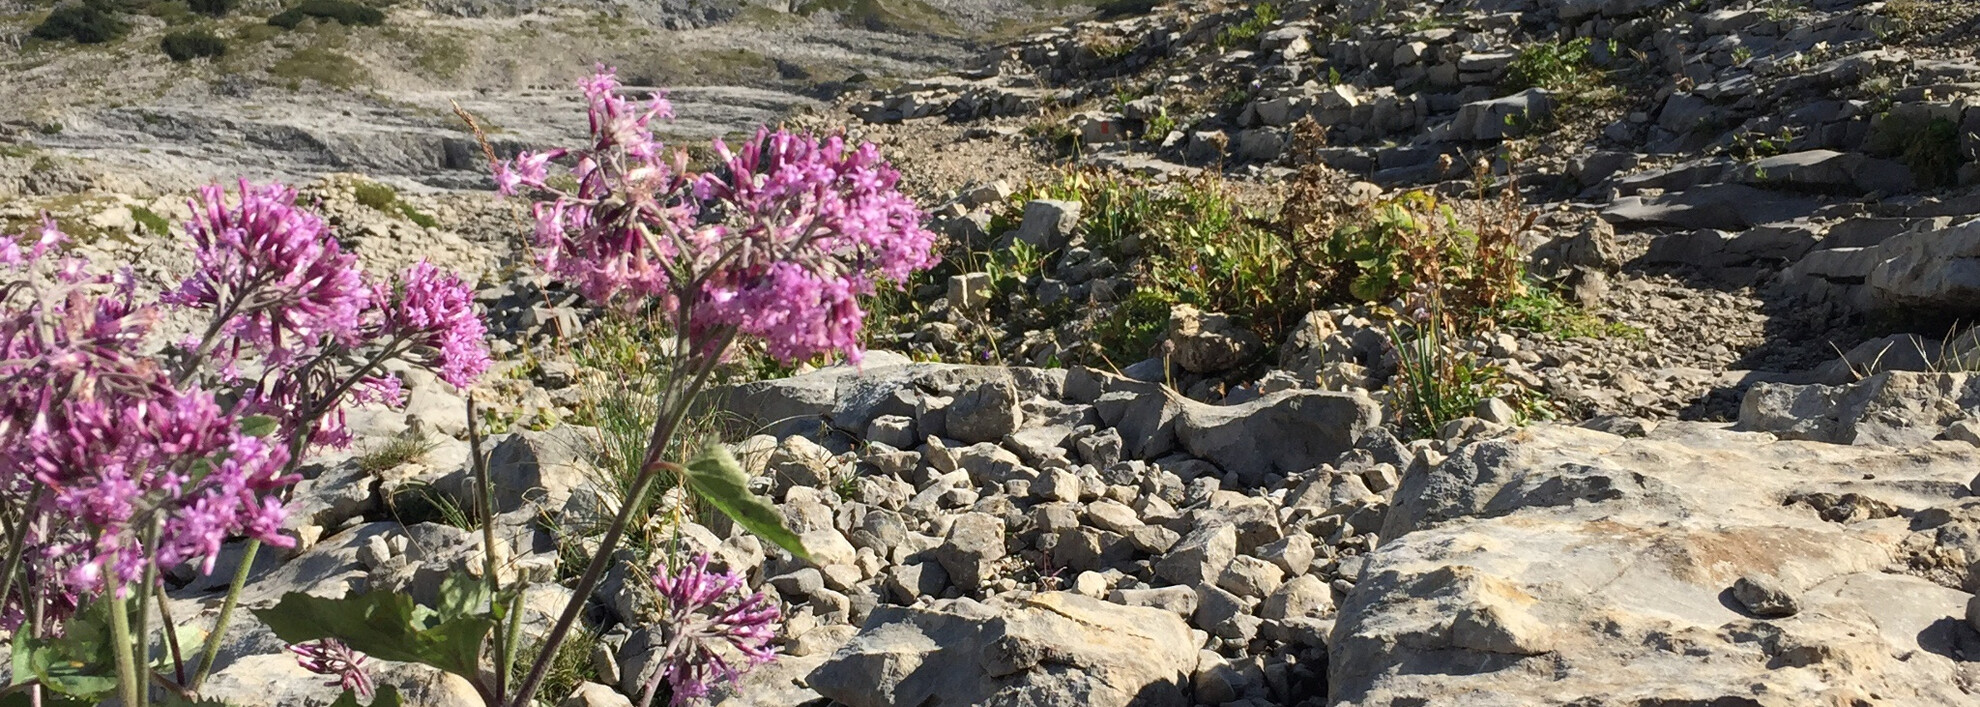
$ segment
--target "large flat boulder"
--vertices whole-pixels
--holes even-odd
[[[1971,594],[1909,574],[1897,559],[1913,522],[1962,497],[1980,462],[1980,448],[1941,441],[1902,451],[1790,441],[1698,423],[1667,423],[1643,440],[1545,424],[1465,447],[1440,466],[1410,470],[1361,582],[1345,597],[1331,642],[1329,704],[1633,705],[1976,704],[1974,672],[1964,655],[1980,653],[1980,637],[1963,619]]]
[[[1193,455],[1216,464],[1244,484],[1258,484],[1269,474],[1285,475],[1314,468],[1353,448],[1355,440],[1382,422],[1382,407],[1364,393],[1308,390],[1281,391],[1239,405],[1212,405],[1181,399],[1175,434],[1181,445]]]
[[[1738,419],[1741,429],[1773,433],[1781,438],[1847,444],[1904,447],[1921,444],[1940,437],[1948,426],[1972,416],[1980,407],[1980,376],[1964,373],[1937,373],[1902,371],[1887,371],[1844,385],[1800,385],[1761,383],[1747,390]]]
[[[823,696],[852,707],[889,707],[897,705],[1082,705],[1086,707],[1185,707],[1190,704],[1190,679],[1198,664],[1197,644],[1186,624],[1174,613],[1154,608],[1121,606],[1069,593],[1046,593],[1001,606],[963,599],[938,602],[928,608],[884,607],[875,610],[858,634],[808,677],[809,686]]]

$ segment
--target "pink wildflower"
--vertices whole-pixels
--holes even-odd
[[[343,688],[356,694],[359,698],[369,700],[375,692],[375,683],[364,668],[368,657],[334,638],[325,638],[309,643],[292,645],[288,648],[296,654],[298,664],[309,672],[335,677],[327,685]]]
[[[368,295],[353,255],[345,254],[320,217],[294,206],[296,191],[280,184],[256,186],[240,181],[239,203],[229,208],[224,190],[216,185],[203,187],[200,200],[191,203],[195,216],[185,227],[195,246],[196,270],[178,289],[161,299],[169,304],[212,309],[222,313],[229,334],[260,349],[277,365],[300,356],[303,348],[324,337],[346,344],[355,342]]]
[[[773,624],[780,618],[780,612],[762,593],[742,594],[742,576],[731,572],[708,572],[708,555],[700,554],[685,564],[678,573],[671,573],[663,563],[655,569],[653,579],[666,619],[663,625],[670,634],[663,662],[654,680],[664,679],[671,688],[672,704],[678,706],[705,695],[715,680],[736,681],[743,670],[775,660]],[[731,665],[715,648],[722,643],[740,653],[746,662],[739,668]]]
[[[428,363],[442,379],[463,388],[471,385],[491,365],[484,340],[486,326],[474,309],[473,292],[458,276],[443,272],[423,259],[409,268],[395,286],[376,285],[373,300],[382,304],[382,337],[389,340],[404,340],[435,350]]]

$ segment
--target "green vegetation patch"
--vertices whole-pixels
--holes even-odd
[[[170,33],[163,37],[160,44],[162,51],[175,62],[185,62],[197,58],[214,58],[224,56],[227,50],[226,42],[206,29],[198,29]]]
[[[922,0],[807,0],[794,7],[794,13],[807,16],[824,11],[837,13],[843,22],[873,30],[959,36],[963,34],[961,28],[943,12]]]
[[[46,19],[31,31],[31,37],[50,40],[71,40],[83,44],[96,44],[109,42],[120,38],[129,32],[129,26],[115,16],[107,3],[93,1],[80,4],[62,5],[55,8]]]
[[[1217,47],[1231,47],[1252,42],[1279,18],[1278,8],[1271,2],[1254,4],[1252,16],[1233,26],[1225,28],[1219,32],[1215,41]]]
[[[278,62],[268,70],[271,75],[288,81],[289,87],[293,90],[300,89],[302,81],[306,80],[341,89],[348,89],[369,81],[369,72],[354,59],[333,49],[312,46],[299,49]]]
[[[1956,186],[1959,167],[1963,162],[1960,152],[1960,139],[1958,127],[1952,120],[1942,116],[1935,117],[1913,111],[1894,111],[1880,115],[1874,123],[1865,148],[1874,155],[1895,159],[1908,166],[1920,186],[1928,188]]]
[[[306,18],[335,21],[346,26],[376,26],[384,23],[385,15],[378,9],[347,0],[304,0],[296,6],[270,17],[267,24],[293,30]]]

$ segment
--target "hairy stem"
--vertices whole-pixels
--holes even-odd
[[[471,465],[477,485],[477,511],[481,517],[484,563],[484,580],[487,586],[491,603],[498,601],[502,590],[498,572],[494,523],[493,485],[482,450],[474,398],[470,394],[466,400],[468,434],[471,453]],[[506,701],[509,659],[506,638],[499,629],[493,637],[494,666],[491,705],[498,707]],[[520,622],[520,618],[505,611],[500,623],[509,624]]]
[[[238,604],[239,597],[248,577],[261,544],[259,540],[250,540],[245,549],[240,563],[231,582],[215,624],[204,645],[200,666],[188,687],[196,692],[211,672],[233,612]]]
[[[11,521],[6,529],[8,536],[8,544],[4,567],[0,569],[0,607],[4,607],[11,592],[23,558],[28,532],[45,488],[42,484],[35,484],[21,510],[19,516]],[[22,610],[27,612],[29,603],[23,595]]]
[[[169,599],[162,590],[155,593],[157,604],[166,644],[174,667],[174,677],[178,685],[184,685],[186,681],[185,665],[182,650],[178,640],[176,623],[169,609]]]
[[[107,595],[109,606],[113,643],[113,650],[118,676],[118,689],[122,705],[136,707],[144,705],[143,699],[146,693],[143,689],[134,660],[130,623],[125,599],[113,588]]]
[[[602,539],[599,548],[575,587],[573,595],[543,643],[543,647],[523,682],[518,685],[511,703],[512,707],[527,707],[545,677],[561,643],[566,639],[591,594],[609,566],[630,522],[643,507],[655,480],[663,468],[656,461],[661,457],[696,396],[713,371],[722,353],[735,335],[731,332],[723,337],[721,345],[704,355],[691,354],[696,374],[669,408],[664,410],[649,439],[649,446],[638,475],[613,522]]]

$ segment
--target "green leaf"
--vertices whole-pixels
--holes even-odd
[[[474,680],[479,676],[481,646],[496,623],[488,613],[462,614],[449,619],[432,610],[417,606],[407,594],[378,590],[341,599],[324,599],[296,592],[286,594],[274,608],[253,611],[281,640],[293,644],[335,637],[357,650],[383,660],[423,663]]]
[[[489,592],[485,581],[471,576],[465,573],[453,573],[444,578],[440,587],[440,605],[435,609],[441,620],[449,620],[469,616],[491,605]]]
[[[799,558],[809,561],[810,556],[797,536],[783,525],[781,514],[770,504],[749,492],[747,475],[733,456],[723,445],[713,445],[685,466],[688,487],[747,530],[778,545]]]
[[[370,707],[402,707],[403,701],[395,686],[387,685],[377,685]],[[347,690],[329,707],[360,707],[355,694]]]
[[[252,415],[242,419],[240,423],[240,431],[244,434],[255,437],[265,437],[275,432],[280,424],[274,417],[263,415]]]

